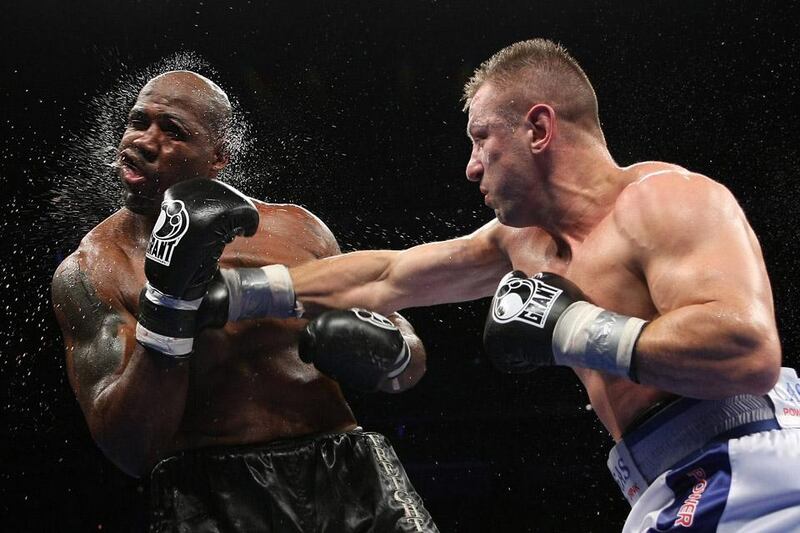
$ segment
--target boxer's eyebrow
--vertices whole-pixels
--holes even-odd
[[[141,118],[146,118],[147,116],[146,112],[141,108],[137,108],[135,107],[130,110],[130,111],[128,115],[128,119]]]
[[[468,123],[467,127],[466,132],[467,137],[472,141],[474,141],[474,138],[483,135],[488,124],[479,120],[475,120]]]
[[[471,140],[473,140],[473,136],[472,132],[475,126],[475,123],[470,121],[467,125],[466,130],[465,132],[467,137]]]
[[[170,123],[174,124],[183,129],[190,131],[187,127],[187,121],[181,117],[177,115],[168,112],[158,113],[158,120],[163,122]]]

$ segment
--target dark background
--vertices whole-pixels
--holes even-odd
[[[474,0],[294,2],[42,1],[4,7],[0,80],[2,105],[0,155],[0,451],[0,510],[4,531],[142,531],[147,483],[124,476],[96,450],[65,377],[61,339],[50,310],[48,282],[59,261],[77,246],[79,237],[114,209],[118,189],[106,164],[137,81],[161,66],[193,66],[217,80],[240,104],[243,124],[249,125],[249,151],[239,159],[232,180],[258,199],[302,203],[327,222],[345,249],[398,247],[465,234],[491,218],[475,186],[463,178],[469,150],[459,98],[462,85],[476,65],[507,44],[539,35],[563,42],[577,58],[595,84],[608,145],[620,165],[652,159],[675,162],[724,182],[738,197],[760,238],[771,276],[786,362],[798,364],[797,204],[798,124],[798,10],[794,2],[649,1],[478,2]],[[515,378],[494,372],[482,356],[480,338],[486,301],[407,311],[429,353],[428,374],[418,387],[400,396],[347,394],[363,426],[388,435],[442,531],[619,531],[628,508],[603,466],[612,441],[595,419],[573,374],[561,368]]]

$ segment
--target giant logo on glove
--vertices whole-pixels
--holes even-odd
[[[189,225],[189,216],[183,202],[179,200],[166,200],[161,205],[159,216],[153,229],[146,253],[146,257],[164,265],[169,266],[175,248],[188,229]]]
[[[537,279],[510,277],[498,287],[494,297],[492,311],[494,320],[499,323],[505,323],[513,321],[520,321],[543,329],[553,303],[562,292],[562,290],[544,283]]]

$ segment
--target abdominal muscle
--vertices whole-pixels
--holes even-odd
[[[278,439],[354,429],[356,421],[337,384],[319,373],[314,367],[299,360],[296,350],[297,332],[303,323],[297,320],[278,320],[264,319],[226,325],[225,329],[205,331],[197,340],[199,347],[195,354],[184,416],[173,446],[174,450],[210,446],[269,442]]]

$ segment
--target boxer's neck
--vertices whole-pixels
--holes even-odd
[[[546,192],[550,201],[550,209],[544,227],[556,240],[568,243],[575,242],[582,242],[586,237],[608,214],[613,208],[617,197],[629,182],[623,170],[614,161],[604,145],[597,143],[579,147],[573,146],[568,150],[560,151],[554,154],[551,172],[546,181]]]
[[[121,221],[125,229],[126,234],[134,244],[139,243],[146,243],[149,239],[157,218],[158,211],[151,213],[141,214],[132,210],[127,205],[120,211]]]

